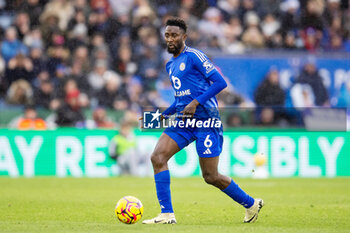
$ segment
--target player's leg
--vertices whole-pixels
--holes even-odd
[[[155,218],[143,221],[144,224],[173,224],[177,222],[175,218],[171,200],[170,183],[170,174],[168,168],[167,162],[174,154],[180,150],[178,144],[170,137],[167,134],[163,133],[160,138],[151,156],[151,160],[154,171],[154,177],[156,186],[157,196],[161,209],[161,214]]]
[[[168,170],[168,165],[167,163],[170,158],[176,153],[180,150],[180,149],[177,143],[169,136],[165,133],[163,133],[159,139],[151,156],[151,160],[154,171],[154,175],[164,171]]]
[[[200,157],[199,160],[200,166],[202,171],[202,175],[206,183],[214,186],[222,190],[229,186],[230,182],[231,184],[231,180],[230,178],[219,173],[217,168],[218,166],[219,156],[215,156],[217,157],[210,157],[206,158]]]
[[[254,203],[254,199],[248,195],[230,178],[219,173],[218,168],[219,156],[214,157],[210,157],[206,158],[200,157],[199,159],[203,177],[205,182],[218,188],[229,196],[238,203],[247,208],[251,207]]]
[[[246,208],[246,214],[244,222],[253,222],[257,219],[257,214],[263,205],[263,201],[259,199],[255,200],[247,194],[230,178],[219,173],[218,170],[219,156],[222,150],[223,139],[222,132],[222,127],[218,128],[214,128],[198,130],[196,133],[197,139],[196,144],[197,152],[200,158],[200,164],[203,176],[206,182],[217,187],[229,196],[235,201],[241,205]]]
[[[249,223],[256,221],[258,214],[260,210],[264,205],[263,200],[259,199],[254,199],[246,193],[230,178],[219,173],[217,167],[218,169],[219,156],[215,156],[217,157],[203,158],[199,159],[202,172],[204,180],[209,184],[213,185],[221,190],[235,201],[241,205],[246,208],[246,212],[244,222]]]
[[[170,187],[170,175],[167,162],[172,156],[180,150],[180,149],[176,142],[170,137],[167,134],[163,133],[160,138],[151,156],[151,160],[154,171],[154,176],[156,185],[157,195],[161,209],[161,213],[173,213],[173,209],[171,200]]]

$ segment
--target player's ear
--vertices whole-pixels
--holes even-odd
[[[183,35],[183,41],[185,42],[187,38],[187,34],[185,32]]]

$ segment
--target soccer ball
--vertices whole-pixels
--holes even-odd
[[[262,153],[256,153],[254,156],[254,162],[256,167],[260,167],[265,165],[267,161],[267,159],[266,155],[265,155]]]
[[[143,214],[143,206],[140,200],[135,197],[131,196],[125,196],[119,200],[115,208],[115,213],[118,219],[122,222],[128,224],[133,224],[140,220]]]

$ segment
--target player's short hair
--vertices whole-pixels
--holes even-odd
[[[168,19],[166,23],[166,26],[177,26],[184,30],[185,34],[187,30],[187,26],[184,20],[180,18],[176,17],[174,17],[169,19]]]

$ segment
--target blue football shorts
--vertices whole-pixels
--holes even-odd
[[[195,128],[197,127],[181,128],[177,126],[175,127],[170,127],[165,129],[164,132],[166,134],[176,142],[180,149],[180,150],[192,143],[194,141],[196,141],[196,149],[199,156],[203,158],[215,157],[220,155],[222,151],[223,139],[223,130],[222,126],[215,128],[216,127],[210,128]]]

